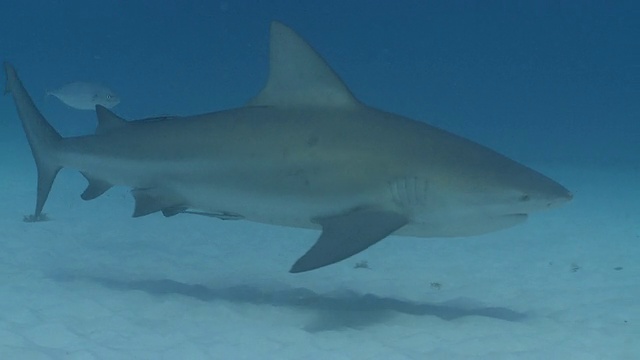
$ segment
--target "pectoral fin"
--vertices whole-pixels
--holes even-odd
[[[360,209],[341,215],[317,219],[316,222],[322,226],[322,234],[314,245],[307,253],[297,260],[290,270],[293,274],[315,269],[341,261],[366,249],[389,235],[408,223],[408,219],[403,215],[392,211],[371,209]]]

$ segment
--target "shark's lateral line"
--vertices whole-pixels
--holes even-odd
[[[427,237],[469,236],[505,228],[524,221],[529,213],[569,201],[572,196],[565,188],[543,175],[478,144],[429,125],[369,107],[359,102],[327,64],[303,39],[283,24],[275,22],[271,26],[270,73],[266,86],[247,106],[218,112],[179,118],[160,118],[143,121],[126,122],[102,106],[97,106],[98,127],[95,135],[62,138],[38,111],[11,65],[6,62],[7,90],[12,94],[38,169],[37,198],[34,219],[39,218],[57,172],[63,167],[79,169],[90,183],[82,195],[84,200],[95,199],[114,185],[130,186],[135,199],[134,217],[161,211],[166,217],[181,213],[197,213],[225,219],[241,219],[286,226],[323,229],[319,239],[291,268],[291,272],[308,271],[343,260],[365,249],[391,234]]]

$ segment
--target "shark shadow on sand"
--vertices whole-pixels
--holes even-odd
[[[53,276],[54,281],[69,282],[76,281],[93,283],[117,291],[141,291],[157,297],[179,295],[207,302],[224,301],[239,304],[268,305],[315,312],[315,318],[302,328],[309,332],[316,332],[338,330],[348,328],[361,329],[384,322],[397,315],[434,316],[444,320],[450,321],[469,316],[479,316],[513,322],[521,321],[526,318],[525,314],[503,307],[483,306],[472,300],[460,299],[437,303],[418,302],[380,296],[373,294],[363,294],[348,290],[322,294],[302,287],[273,289],[261,288],[255,285],[244,285],[221,287],[210,287],[198,284],[189,284],[168,279],[150,280],[125,280],[96,276],[80,276],[67,273],[60,273]]]

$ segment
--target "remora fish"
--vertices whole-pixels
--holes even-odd
[[[115,184],[130,186],[135,200],[134,217],[160,212],[167,216],[189,212],[227,219],[242,219],[285,226],[322,229],[319,239],[291,268],[291,272],[308,271],[340,261],[362,251],[391,234],[424,237],[444,237],[476,235],[508,227],[523,222],[529,213],[550,208],[572,199],[569,191],[549,178],[486,147],[429,125],[370,107],[359,102],[320,56],[291,29],[277,22],[271,26],[270,73],[266,86],[246,107],[187,117],[128,122],[97,105],[98,127],[95,135],[63,138],[49,124],[34,105],[12,66],[6,63],[7,91],[12,94],[38,168],[37,198],[34,218],[39,218],[55,177],[62,167],[78,168],[90,183],[81,197],[86,200],[97,198]]]
[[[103,85],[85,82],[73,82],[55,90],[47,92],[47,94],[55,97],[67,105],[73,108],[83,110],[94,110],[97,105],[101,105],[107,108],[111,108],[115,106],[120,102],[120,98],[111,90]]]

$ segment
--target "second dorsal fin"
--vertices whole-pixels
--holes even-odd
[[[96,134],[99,134],[107,132],[111,130],[119,128],[127,125],[127,121],[121,118],[105,107],[101,105],[96,105],[96,110],[98,125],[96,130]]]

